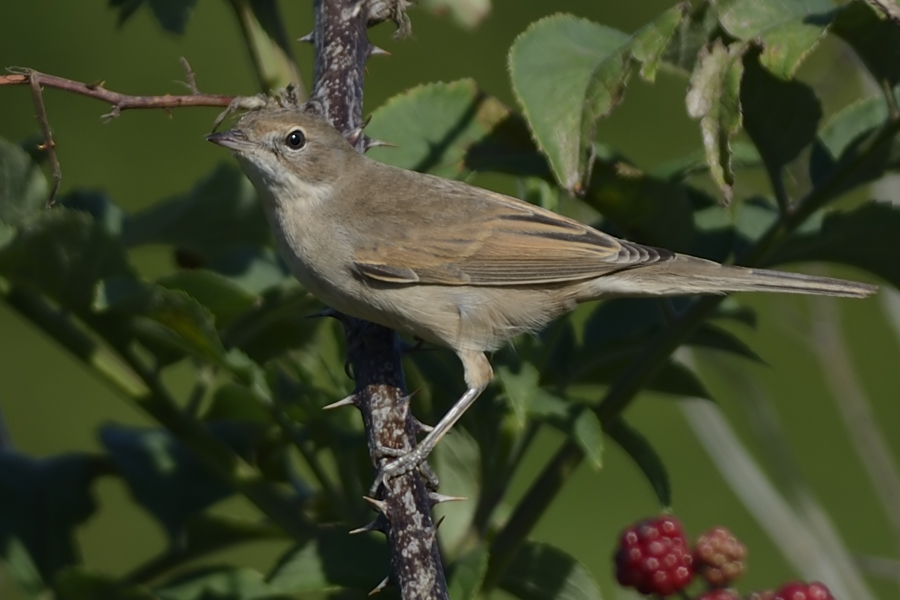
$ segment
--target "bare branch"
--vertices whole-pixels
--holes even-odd
[[[46,203],[48,208],[53,205],[60,186],[62,177],[60,164],[55,149],[55,144],[52,138],[52,135],[43,99],[42,90],[40,84],[35,78],[30,78],[30,85],[37,113],[37,118],[41,127],[44,141],[40,148],[46,152],[50,164],[53,183]]]

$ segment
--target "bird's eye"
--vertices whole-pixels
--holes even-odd
[[[299,129],[295,129],[290,132],[287,136],[285,140],[286,144],[292,149],[299,149],[305,146],[306,142],[306,137],[303,131]]]

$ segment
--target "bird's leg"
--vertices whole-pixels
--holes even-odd
[[[372,487],[373,494],[381,483],[394,476],[405,474],[422,464],[438,443],[482,393],[492,378],[493,374],[490,364],[483,352],[476,351],[458,351],[458,355],[463,363],[468,390],[456,402],[438,423],[414,449],[399,456],[393,461],[381,467]],[[385,455],[396,455],[397,451],[393,449],[383,449]]]

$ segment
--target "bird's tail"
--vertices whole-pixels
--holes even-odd
[[[832,278],[813,276],[773,270],[722,265],[711,261],[677,254],[673,259],[616,272],[591,281],[594,296],[625,295],[670,295],[715,294],[746,291],[762,291],[819,295],[853,298],[863,298],[875,293],[878,288],[873,285]]]

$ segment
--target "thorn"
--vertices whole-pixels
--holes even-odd
[[[468,500],[468,497],[452,496],[446,495],[435,492],[429,492],[429,498],[434,506],[438,504],[447,502],[464,501]]]
[[[307,34],[297,40],[298,42],[311,43],[315,43],[315,30],[311,31]]]
[[[385,589],[389,583],[389,577],[385,577],[379,584],[368,593],[369,596],[375,595]]]
[[[322,407],[322,410],[330,410],[338,408],[345,406],[356,406],[356,401],[357,399],[355,394],[352,394],[338,401]]]
[[[367,496],[363,496],[363,499],[370,503],[373,507],[381,513],[385,514],[387,507],[386,503],[384,501],[380,500]]]
[[[352,146],[356,146],[356,145],[360,138],[363,134],[363,127],[358,127],[345,134],[345,137]],[[368,138],[365,139],[368,140]]]
[[[369,46],[368,53],[369,56],[392,56],[392,53],[374,45],[370,44]]]
[[[446,518],[446,516],[441,516],[432,529],[432,536],[436,535],[437,531]]]
[[[383,532],[383,527],[380,522],[381,520],[381,514],[379,517],[362,527],[349,531],[349,535],[354,535],[362,533],[371,532],[376,531]]]
[[[398,147],[397,145],[392,143],[381,140],[374,139],[367,136],[364,141],[364,145],[365,151],[375,147],[385,147],[394,148]]]
[[[400,398],[399,401],[409,404],[409,403],[414,396],[420,391],[417,389]]]

